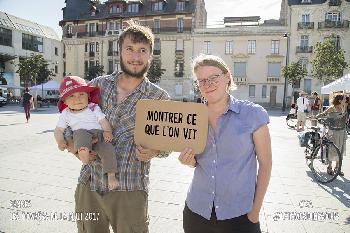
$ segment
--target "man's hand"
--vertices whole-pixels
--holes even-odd
[[[191,167],[195,167],[196,163],[195,154],[192,153],[192,149],[190,148],[185,148],[180,154],[178,160],[179,158],[179,160],[182,164],[187,165]]]
[[[158,154],[159,154],[160,151],[158,150],[148,149],[141,147],[143,146],[138,145],[137,147],[136,145],[136,155],[138,160],[143,162],[147,162],[149,161]]]
[[[111,142],[113,138],[112,132],[110,131],[103,131],[103,135],[105,142]]]
[[[59,150],[64,151],[67,147],[67,143],[64,141],[60,141],[59,143],[58,141],[58,146]]]

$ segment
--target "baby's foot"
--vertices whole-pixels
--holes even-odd
[[[113,190],[117,189],[118,184],[117,180],[115,176],[115,173],[108,173],[108,186],[109,190]]]
[[[83,147],[79,149],[78,152],[79,159],[81,160],[84,165],[89,163],[89,149],[85,147]]]

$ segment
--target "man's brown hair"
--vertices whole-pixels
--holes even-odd
[[[120,51],[121,51],[124,40],[126,37],[130,37],[131,41],[135,43],[145,43],[150,45],[150,53],[152,54],[154,43],[154,36],[150,28],[145,26],[140,25],[131,20],[127,22],[129,26],[120,34],[119,39],[119,47]]]

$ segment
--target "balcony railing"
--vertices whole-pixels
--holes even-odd
[[[280,82],[280,77],[278,77],[268,76],[267,78],[267,82],[272,83],[276,83]]]
[[[296,53],[312,53],[313,49],[313,46],[297,46],[296,49]]]
[[[238,85],[242,84],[246,84],[247,82],[247,77],[242,77],[244,76],[240,77],[234,77],[234,83]]]
[[[78,32],[77,34],[77,38],[90,37],[94,37],[101,36],[105,35],[105,31],[97,31],[95,32]]]
[[[153,55],[160,55],[161,54],[161,50],[153,50]]]
[[[182,28],[176,27],[162,27],[160,28],[152,28],[153,33],[157,34],[162,33],[187,33],[191,32],[191,27],[180,27]]]
[[[298,25],[298,29],[314,29],[314,22],[299,22]]]
[[[177,71],[174,73],[175,77],[183,77],[184,76],[184,72],[182,71]]]
[[[72,38],[73,36],[73,34],[72,33],[68,33],[63,36],[66,38]]]
[[[330,0],[329,2],[329,6],[340,6],[341,4],[341,0]]]
[[[327,21],[322,22],[318,22],[318,27],[319,29],[328,28],[349,28],[349,20],[335,21],[325,20]]]
[[[118,56],[119,55],[119,51],[113,51],[109,50],[107,53],[107,56]]]
[[[94,57],[95,56],[95,52],[89,52],[89,57]]]

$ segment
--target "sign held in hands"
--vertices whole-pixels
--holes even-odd
[[[152,100],[138,100],[136,107],[136,122],[134,136],[136,144],[148,148],[164,151],[181,151],[187,147],[192,148],[195,154],[203,152],[206,144],[208,129],[208,111],[205,105],[197,103],[172,101]]]

